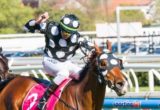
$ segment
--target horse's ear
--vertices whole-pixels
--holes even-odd
[[[0,47],[0,54],[2,51],[2,47]]]
[[[97,44],[94,42],[94,45],[96,53],[98,54],[102,53],[101,47],[100,49]]]
[[[108,39],[106,42],[107,49],[111,52],[112,52],[112,45],[110,41]]]

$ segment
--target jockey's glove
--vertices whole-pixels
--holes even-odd
[[[90,51],[93,49],[94,49],[94,44],[86,40],[82,41],[79,42],[80,46],[81,46],[86,49]]]

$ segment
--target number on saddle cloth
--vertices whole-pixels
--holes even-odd
[[[24,100],[22,106],[22,110],[38,110],[37,106],[39,102],[39,101],[43,95],[47,88],[51,83],[49,81],[41,79],[33,78],[38,84],[34,85],[29,91],[27,94],[27,95]],[[47,102],[46,108],[47,110],[55,107],[55,105],[58,101],[64,88],[71,80],[72,79],[65,79],[59,86],[55,91],[50,97],[48,101]]]

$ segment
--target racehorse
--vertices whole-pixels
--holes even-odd
[[[8,64],[8,60],[2,53],[2,48],[0,48],[0,81],[6,79],[8,75],[9,69]]]
[[[51,110],[101,110],[103,105],[103,101],[105,96],[105,92],[106,86],[107,85],[116,92],[118,96],[124,95],[127,91],[127,82],[125,76],[122,74],[121,69],[121,62],[118,58],[116,59],[114,55],[112,53],[108,53],[104,52],[95,44],[95,48],[91,53],[86,63],[84,68],[82,69],[80,79],[77,81],[72,80],[66,87],[63,91],[61,96],[59,100],[56,104],[54,109]],[[30,89],[31,88],[37,83],[34,79],[30,77],[18,76],[19,77],[12,78],[0,92],[0,109],[3,110],[22,110],[22,103],[26,95]]]

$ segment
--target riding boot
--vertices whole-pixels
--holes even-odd
[[[46,103],[47,101],[53,92],[57,89],[58,85],[54,83],[49,86],[40,100],[38,106],[36,106],[40,109],[38,110],[47,110],[45,109]]]

